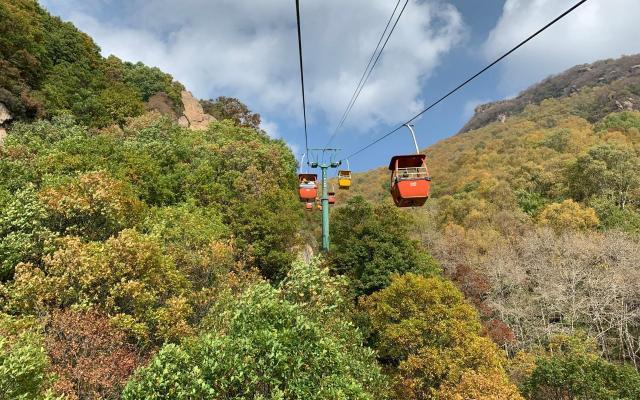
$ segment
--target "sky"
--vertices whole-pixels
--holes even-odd
[[[158,67],[180,81],[198,98],[236,97],[262,116],[263,128],[272,136],[284,139],[299,158],[305,147],[301,101],[294,0],[40,0],[41,4],[51,13],[71,22],[95,39],[105,57],[112,54],[124,60]],[[332,147],[342,148],[340,158],[353,152],[406,120],[574,4],[578,0],[410,0],[376,67],[348,118],[333,140]],[[455,134],[473,114],[474,107],[484,103],[512,97],[548,75],[558,73],[574,65],[640,52],[640,26],[635,19],[640,13],[640,0],[589,0],[575,11],[479,78],[415,121],[416,137],[421,148]],[[396,0],[301,0],[301,19],[308,122],[309,147],[323,147],[333,133],[395,5]],[[361,171],[387,164],[391,155],[412,153],[414,147],[408,131],[403,129],[350,160],[351,169]]]

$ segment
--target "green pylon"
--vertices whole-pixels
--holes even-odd
[[[316,161],[312,162],[308,161],[308,165],[312,168],[321,168],[321,179],[322,191],[320,201],[321,199],[322,215],[322,252],[328,252],[330,248],[330,221],[329,223],[330,211],[328,189],[327,170],[330,168],[336,168],[341,165],[341,161],[334,161],[332,156],[330,163],[320,163]],[[328,153],[334,155],[339,149],[322,148],[324,149],[307,149],[311,151],[324,154]]]
[[[320,166],[322,173],[322,194],[321,198],[322,214],[322,249],[324,252],[328,252],[330,247],[329,216],[329,207],[327,174],[327,170],[330,165],[322,164]]]

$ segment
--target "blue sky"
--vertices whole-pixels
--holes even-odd
[[[281,137],[299,154],[304,146],[295,28],[294,0],[76,0],[44,0],[40,3],[53,14],[72,22],[95,39],[105,55],[113,54],[127,61],[141,61],[170,73],[199,98],[214,98],[221,95],[237,97],[263,116],[263,126],[272,136]],[[348,154],[405,120],[573,4],[574,0],[411,0],[395,32],[353,111],[333,143]],[[636,0],[589,0],[586,4],[501,64],[426,114],[416,124],[419,145],[424,147],[456,133],[471,115],[476,105],[517,95],[519,91],[550,74],[557,73],[573,65],[640,52],[640,25],[634,20],[640,13],[640,2]],[[302,0],[301,8],[309,122],[310,146],[323,146],[333,131],[396,2],[392,0]],[[351,160],[352,170],[363,170],[385,165],[391,155],[411,152],[412,145],[409,133],[403,130]]]

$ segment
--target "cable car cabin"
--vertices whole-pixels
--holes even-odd
[[[299,193],[300,201],[305,202],[313,201],[317,196],[318,192],[317,185],[317,174],[298,174],[299,184]]]
[[[338,173],[338,180],[339,188],[342,189],[349,189],[351,185],[351,171],[349,170],[339,170]]]
[[[328,192],[328,203],[330,204],[334,204],[336,203],[336,199],[335,192]]]
[[[314,207],[313,203],[309,202],[306,202],[305,205],[305,210],[308,211],[313,211]]]
[[[421,154],[414,155],[404,155],[394,156],[391,160],[389,166],[391,173],[390,191],[395,203],[399,207],[405,207],[422,206],[426,201],[429,196],[431,180],[425,161],[427,155]]]

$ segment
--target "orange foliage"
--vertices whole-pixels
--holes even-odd
[[[111,325],[107,316],[95,311],[80,312],[67,310],[53,313],[45,328],[45,346],[50,359],[53,372],[59,377],[54,386],[54,390],[69,400],[82,399],[118,399],[128,378],[144,359],[127,342],[127,338],[125,334]]]

